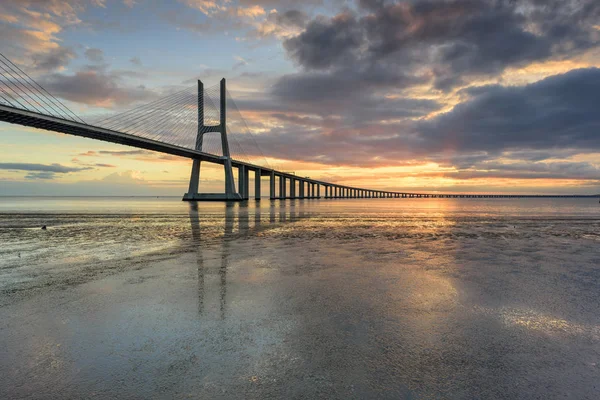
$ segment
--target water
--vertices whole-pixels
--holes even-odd
[[[101,397],[149,398],[164,397],[230,398],[598,398],[600,365],[600,207],[594,199],[402,199],[267,201],[234,204],[202,203],[195,207],[176,198],[0,198],[0,342],[0,397]]]

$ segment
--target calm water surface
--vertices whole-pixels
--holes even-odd
[[[595,199],[403,199],[263,201],[234,204],[211,203],[187,204],[176,198],[34,198],[0,197],[0,344],[0,398],[54,398],[59,397],[144,398],[600,398],[600,206]]]

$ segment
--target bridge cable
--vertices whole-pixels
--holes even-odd
[[[50,93],[41,85],[15,64],[9,59],[0,52],[0,57],[7,61],[9,65],[13,67],[17,72],[16,73],[20,76],[19,72],[23,74],[27,79],[23,78],[26,82],[28,78],[29,83],[33,82],[39,89],[44,92],[51,98],[49,101],[66,111],[66,113],[72,115],[74,118],[67,118],[74,121],[84,123],[85,125],[85,121],[78,116],[73,112],[66,106]],[[53,99],[54,101],[50,100]]]
[[[10,75],[11,78],[20,84],[23,88],[21,93],[28,96],[31,100],[37,104],[37,106],[41,107],[47,115],[58,116],[56,117],[72,120],[71,116],[67,114],[65,115],[63,111],[58,111],[50,104],[46,100],[48,96],[42,95],[40,98],[39,91],[35,87],[7,64],[0,58],[0,68]],[[52,113],[45,107],[41,104],[42,102],[52,110]],[[24,82],[34,90],[31,90],[22,83]],[[34,106],[35,110],[40,113],[41,113],[39,109]],[[31,94],[35,95],[36,99],[35,100]],[[21,97],[26,101],[27,101],[22,95]],[[18,78],[14,76],[18,74]],[[3,74],[2,75],[6,77],[7,77]]]

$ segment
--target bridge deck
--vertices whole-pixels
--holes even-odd
[[[224,165],[223,157],[187,148],[145,138],[95,126],[68,120],[0,104],[0,120],[11,123],[109,142],[126,145],[149,150]],[[328,195],[330,196],[302,195],[285,196],[285,192],[280,198],[327,198],[331,199],[340,198],[593,198],[600,197],[600,195],[504,195],[482,194],[439,194],[396,192],[383,191],[345,186],[312,179],[299,177],[293,174],[283,172],[236,160],[232,160],[232,166],[237,168],[243,167],[247,170],[259,172],[261,176],[270,176],[274,174],[280,178],[351,191],[356,191],[359,195],[346,194],[342,196]]]

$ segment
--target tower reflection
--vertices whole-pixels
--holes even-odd
[[[269,203],[265,202],[268,207],[269,218],[262,221],[262,210],[259,203],[245,202],[235,202],[223,203],[223,208],[208,207],[204,209],[199,202],[189,202],[189,215],[191,230],[191,237],[196,256],[198,283],[197,293],[198,303],[198,313],[202,315],[210,311],[210,304],[215,304],[214,291],[218,291],[218,312],[220,319],[225,319],[227,312],[227,275],[230,264],[230,259],[234,240],[286,223],[292,222],[311,216],[306,212],[303,200],[289,202],[273,200]]]

